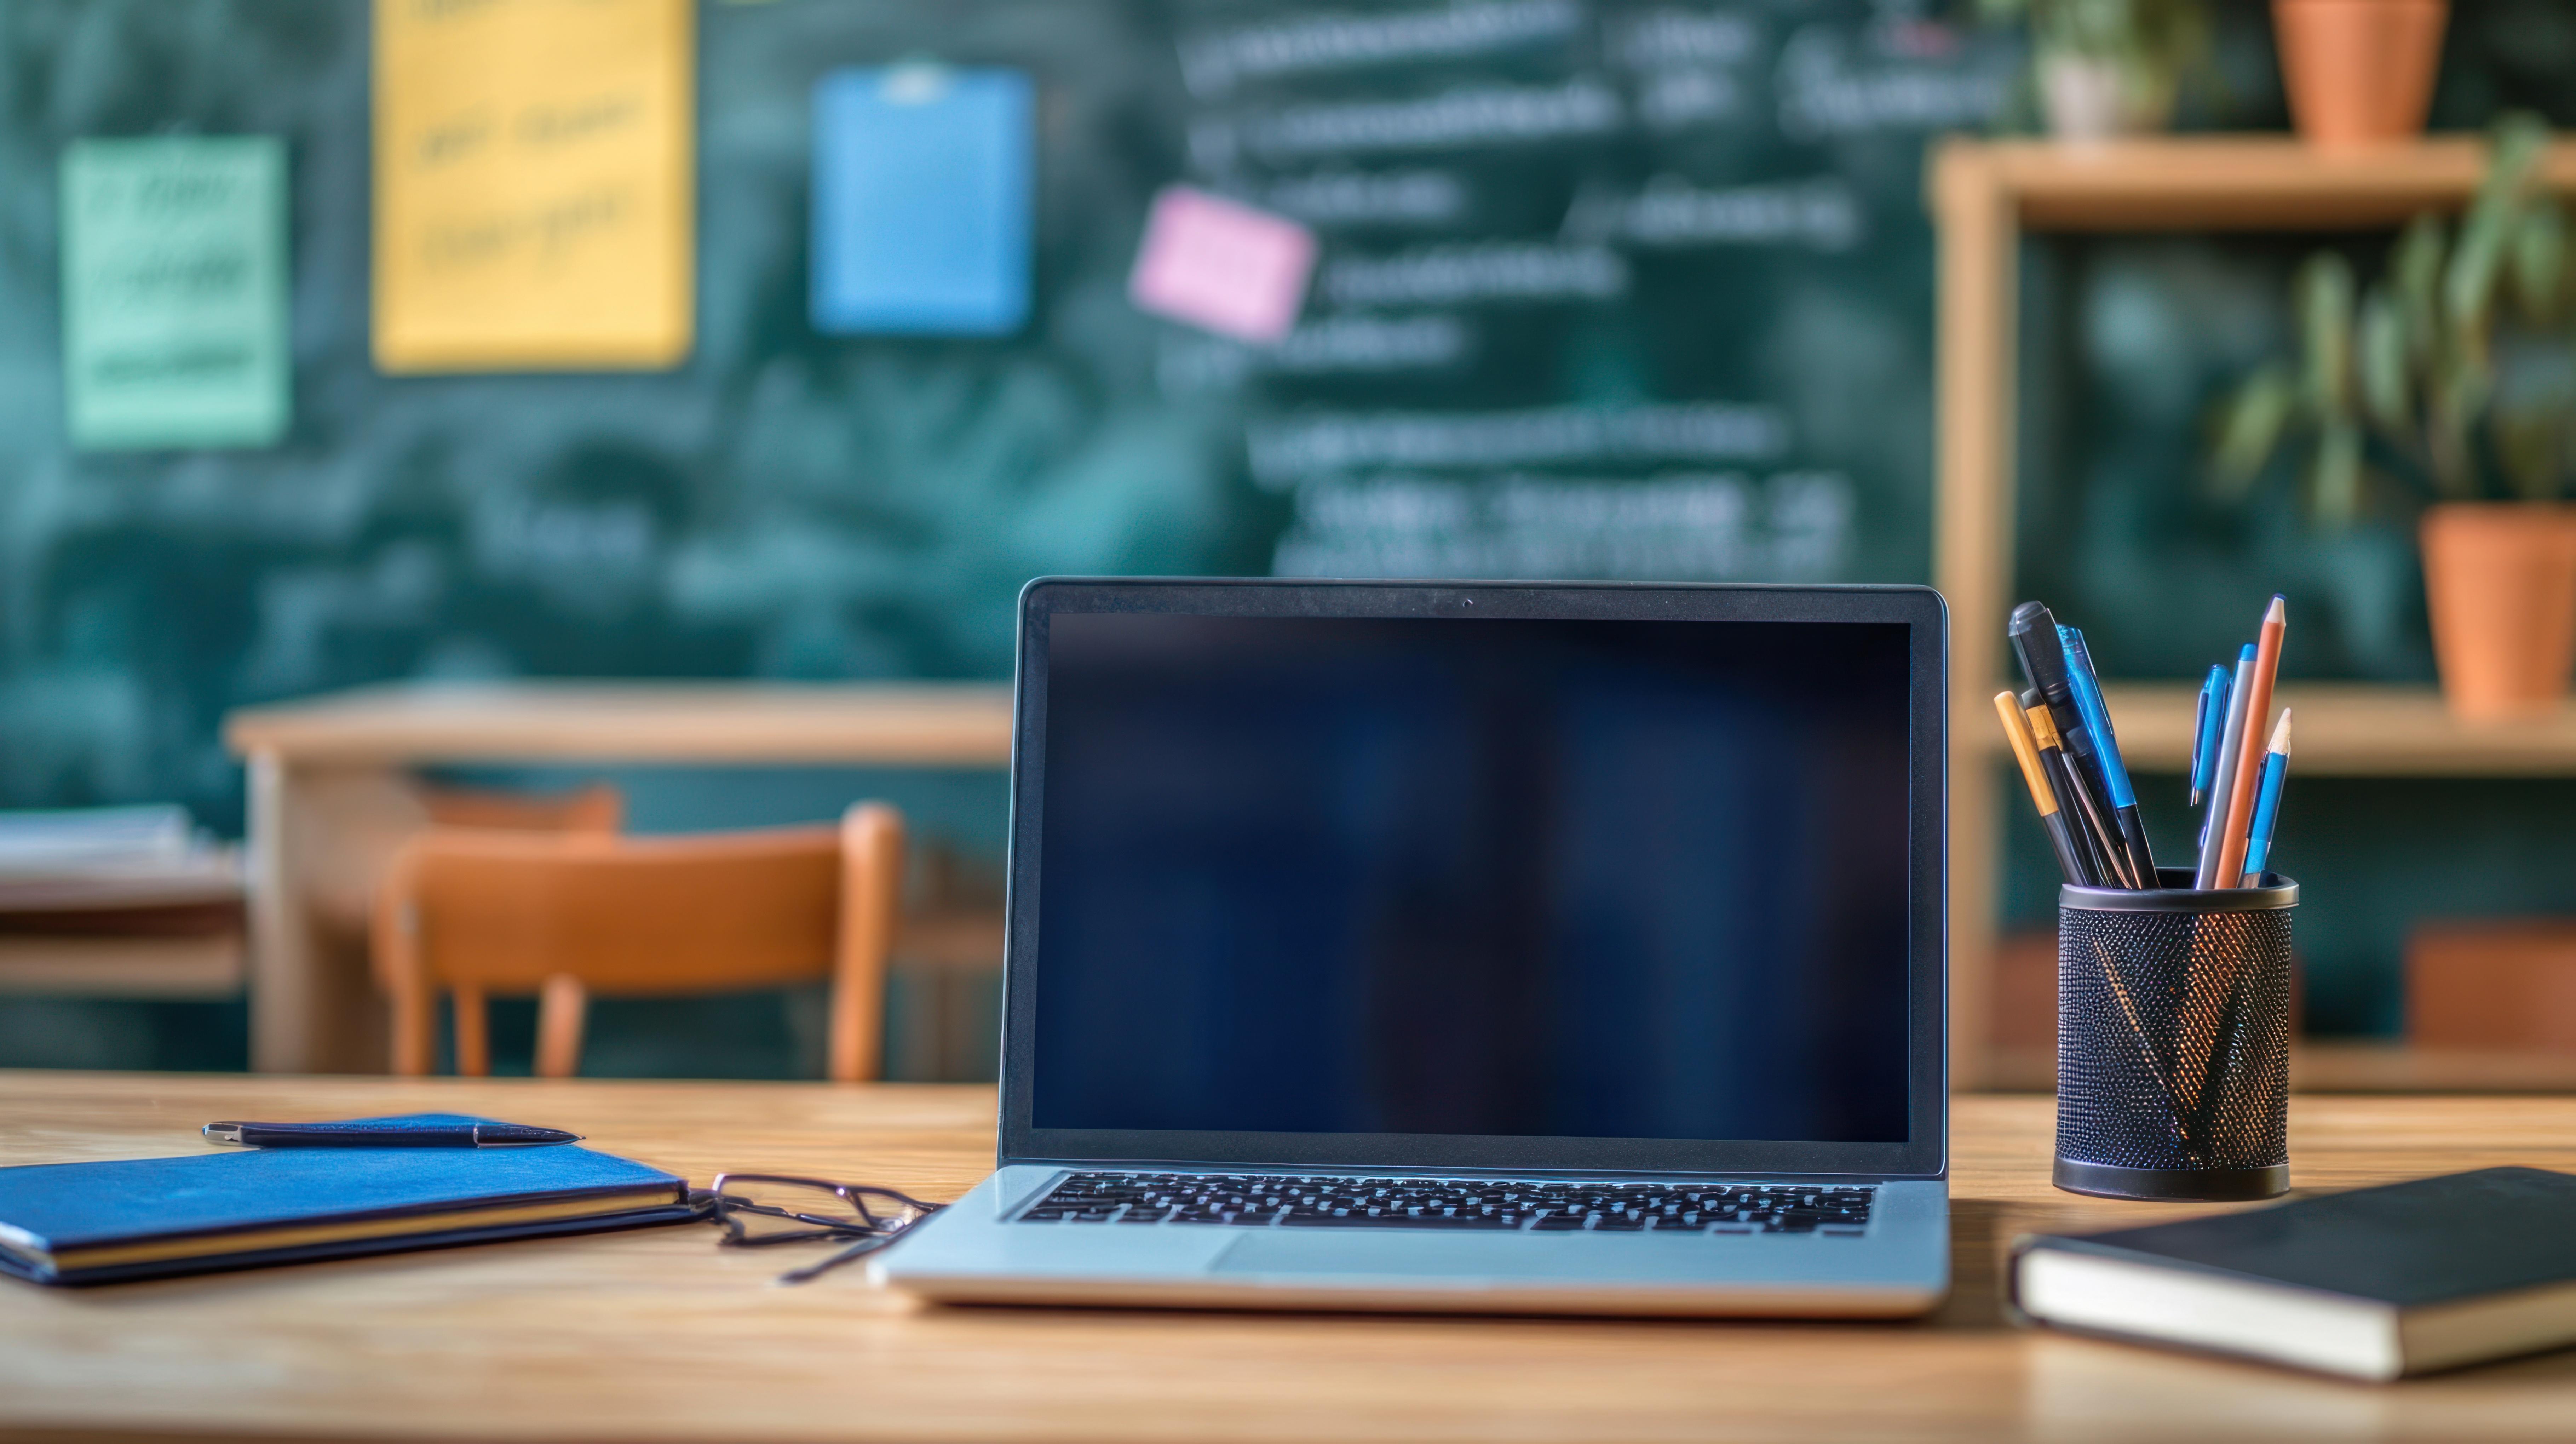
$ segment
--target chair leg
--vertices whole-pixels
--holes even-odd
[[[830,1003],[827,1075],[834,1081],[872,1080],[880,1076],[886,978],[901,907],[905,865],[905,833],[900,812],[883,803],[862,803],[846,812],[842,826],[843,866],[839,945]]]
[[[486,998],[481,988],[458,985],[452,991],[455,1021],[456,1062],[458,1075],[472,1077],[489,1077],[491,1069]]]
[[[435,996],[425,988],[407,985],[396,989],[391,999],[392,1073],[403,1076],[426,1076],[432,1072],[436,1023]]]
[[[408,846],[398,853],[381,884],[371,919],[371,958],[379,984],[389,996],[393,1073],[408,1076],[427,1076],[433,1069],[436,1026],[436,990],[423,965],[413,889],[416,851]]]
[[[568,1078],[577,1076],[586,1023],[586,989],[579,979],[565,972],[548,975],[541,986],[537,1024],[538,1030],[534,1072],[540,1078]]]

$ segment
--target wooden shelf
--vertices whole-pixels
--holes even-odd
[[[2294,710],[2294,769],[2301,776],[2459,777],[2576,776],[2576,709],[2563,709],[2545,718],[2497,723],[2464,723],[2451,715],[2435,689],[2346,683],[2293,683],[2278,688],[2274,705]],[[2130,770],[2177,774],[2188,768],[2198,686],[2184,683],[2105,683],[2104,694]],[[1962,721],[1983,747],[2000,756],[2006,747],[1987,707],[1981,717]]]
[[[1939,231],[1934,583],[1951,604],[1951,667],[1958,679],[2003,678],[2011,669],[2003,630],[2013,601],[2020,271],[2024,237],[2037,233],[2322,232],[2395,228],[2420,211],[2457,211],[2476,191],[2487,160],[2482,137],[2452,134],[2357,152],[2322,152],[2284,134],[2162,137],[2087,146],[2048,141],[1951,139],[1940,146],[1926,172],[1927,197]],[[2470,728],[2449,719],[2430,690],[2300,685],[2284,688],[2284,702],[2300,710],[2296,763],[2302,776],[2576,776],[2576,721],[2563,717],[2506,727]],[[1961,690],[1955,714],[1950,793],[1951,1040],[1955,1075],[1966,1088],[1994,1076],[1988,1035],[2003,794],[2010,769],[1995,765],[2000,743],[1988,698]],[[2187,766],[2193,686],[2112,688],[2110,699],[2132,767],[2174,773]],[[2558,141],[2542,162],[2546,185],[2576,191],[2576,142]]]
[[[2291,1081],[2293,1091],[2315,1093],[2576,1093],[2576,1054],[2536,1054],[2427,1049],[2401,1042],[2308,1041],[2293,1046]],[[2027,1048],[1996,1048],[1988,1060],[1985,1087],[1999,1092],[2045,1092],[2054,1089],[2054,1052]]]
[[[2393,227],[2422,210],[2458,207],[2473,193],[2485,170],[2487,147],[2476,135],[2444,135],[2378,149],[2346,152],[2321,151],[2292,137],[2276,135],[2203,135],[2151,138],[2087,145],[2051,141],[1951,142],[1938,154],[1930,184],[1935,189],[1969,179],[1947,174],[1965,168],[1982,172],[1970,182],[2005,194],[2021,226],[2040,231],[2330,230]],[[2544,174],[2557,187],[2576,189],[2576,145],[2553,148]]]

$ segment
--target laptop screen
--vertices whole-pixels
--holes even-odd
[[[1040,888],[1030,1121],[1038,1129],[1704,1140],[1905,1141],[1909,1125],[1909,628],[1905,623],[1231,616],[1059,611],[1047,621]]]

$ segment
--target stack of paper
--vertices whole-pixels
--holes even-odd
[[[239,851],[216,844],[195,828],[185,809],[172,805],[0,813],[0,992],[216,997],[237,992],[242,977],[243,873]]]

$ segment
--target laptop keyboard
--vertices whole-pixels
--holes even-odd
[[[1018,1216],[1025,1223],[1196,1224],[1260,1227],[1329,1227],[1735,1234],[1767,1233],[1860,1236],[1869,1222],[1872,1188],[1667,1182],[1661,1183],[1530,1182],[1327,1176],[1080,1172],[1069,1175]]]

